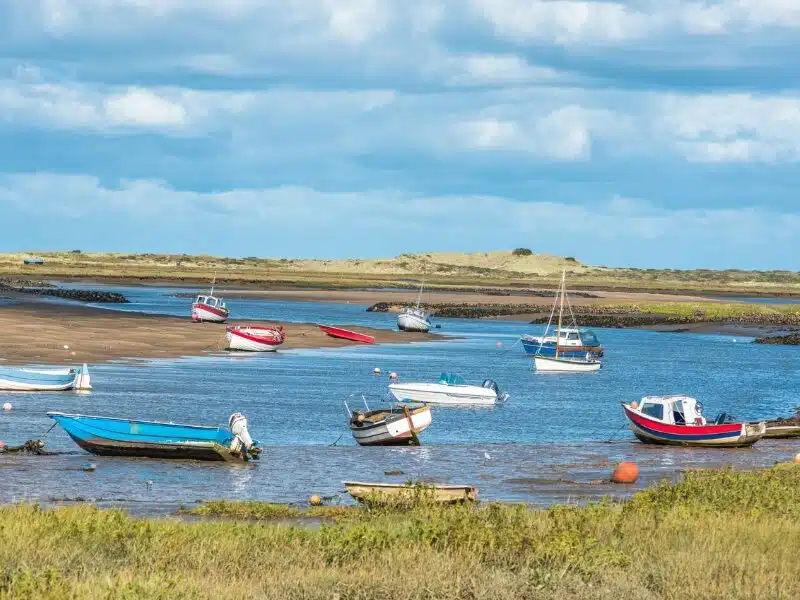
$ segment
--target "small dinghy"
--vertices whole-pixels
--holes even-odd
[[[693,398],[681,395],[672,396],[644,396],[641,401],[622,405],[635,436],[644,443],[700,447],[718,447],[722,448],[751,446],[762,438],[766,432],[766,424],[762,422],[755,424],[739,422],[729,422],[728,414],[722,413],[710,425],[702,415],[702,405]]]
[[[495,381],[488,379],[484,380],[481,386],[467,384],[463,378],[453,373],[441,373],[438,383],[393,383],[388,386],[390,393],[399,401],[408,401],[429,404],[452,405],[478,405],[485,406],[503,402],[508,398],[508,393],[501,393]]]
[[[144,421],[52,412],[47,412],[48,416],[55,420],[80,447],[94,454],[109,456],[127,456],[175,459],[191,459],[213,461],[245,461],[258,458],[261,452],[258,443],[252,440],[248,431],[246,418],[240,413],[234,413],[229,420],[229,428],[187,425],[152,421]]]
[[[349,417],[349,427],[355,440],[361,446],[420,445],[418,434],[427,428],[431,423],[432,419],[430,407],[423,404],[418,405],[398,404],[387,409],[375,410],[370,410],[365,401],[366,412],[351,410],[345,401]]]
[[[85,363],[82,367],[51,369],[21,368],[0,367],[0,391],[54,391],[77,390],[91,390],[91,382],[88,367]]]
[[[320,330],[332,337],[337,338],[364,343],[371,344],[375,343],[375,338],[369,335],[338,327],[323,325],[319,325]]]
[[[440,503],[456,503],[477,500],[478,488],[469,485],[447,484],[420,484],[416,485],[408,483],[404,484],[345,481],[343,484],[348,493],[355,499],[360,502],[372,503],[413,501],[417,498],[428,501]]]
[[[283,327],[271,327],[251,325],[227,326],[226,333],[226,338],[229,350],[234,350],[254,352],[264,352],[275,351],[279,345],[283,344],[285,340],[285,333]]]

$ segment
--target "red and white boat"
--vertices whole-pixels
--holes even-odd
[[[198,295],[192,305],[192,310],[191,317],[194,322],[210,322],[223,323],[229,318],[229,311],[223,299],[214,296],[214,282],[212,282],[210,293],[206,295],[202,294]]]
[[[226,330],[226,337],[229,349],[234,350],[256,352],[264,352],[275,351],[279,345],[283,344],[285,340],[285,333],[283,327],[271,327],[251,325],[240,325],[236,326],[229,326]]]
[[[318,326],[323,332],[332,337],[370,344],[375,343],[375,338],[369,335],[360,333],[350,330],[332,326],[320,325]]]
[[[645,396],[641,401],[623,405],[623,409],[631,425],[632,432],[642,442],[654,444],[702,447],[743,447],[750,446],[760,440],[766,434],[766,424],[762,422],[755,424],[740,422],[730,422],[724,412],[709,424],[701,413],[703,407],[693,398],[681,395],[674,396]]]

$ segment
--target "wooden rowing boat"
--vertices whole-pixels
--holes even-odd
[[[347,481],[343,483],[348,493],[359,502],[372,503],[413,501],[417,498],[423,501],[429,501],[439,503],[454,503],[477,500],[478,489],[472,486],[453,484],[428,484],[424,483],[416,484],[407,483],[403,484]]]
[[[375,343],[375,338],[369,335],[338,327],[323,325],[319,325],[319,327],[323,332],[332,337],[369,344]]]

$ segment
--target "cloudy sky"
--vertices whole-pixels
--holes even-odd
[[[629,0],[625,1],[529,0],[3,0],[0,4],[0,198],[3,225],[0,250],[55,249],[207,253],[230,256],[373,257],[420,251],[478,251],[525,246],[535,251],[576,256],[585,262],[620,266],[800,269],[800,0]]]

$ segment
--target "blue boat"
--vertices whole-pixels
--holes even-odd
[[[234,413],[229,419],[229,428],[188,425],[150,421],[145,421],[53,412],[47,412],[48,416],[55,420],[81,448],[97,455],[221,461],[245,461],[258,458],[262,448],[249,435],[246,418],[239,413]]]
[[[91,389],[90,378],[87,365],[85,364],[81,367],[50,369],[24,368],[0,367],[0,391],[59,391],[76,389],[81,390]]]
[[[558,353],[563,356],[570,357],[584,356],[589,353],[597,357],[603,357],[604,349],[594,333],[590,330],[573,327],[567,327],[560,330],[558,337]],[[523,335],[520,339],[526,354],[552,357],[556,356],[556,335],[541,336]]]

